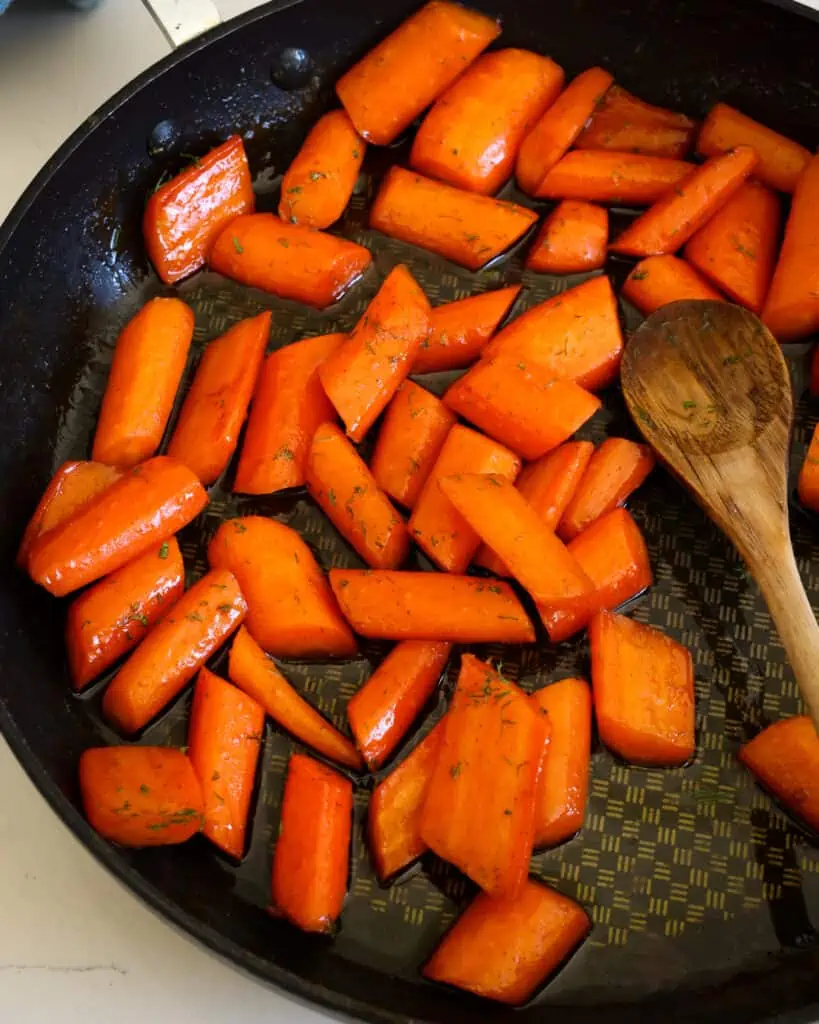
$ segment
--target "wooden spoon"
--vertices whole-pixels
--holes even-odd
[[[796,567],[789,531],[787,499],[787,467],[793,412],[790,376],[779,345],[757,317],[741,307],[715,301],[685,300],[668,304],[651,315],[633,335],[625,351],[620,372],[627,407],[647,441],[691,491],[699,503],[736,546],[761,589],[784,646],[814,725],[819,729],[819,629]]]

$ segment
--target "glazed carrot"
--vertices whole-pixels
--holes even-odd
[[[255,641],[245,627],[241,627],[234,638],[230,651],[228,673],[230,680],[263,708],[266,714],[303,743],[330,759],[353,769],[362,768],[362,759],[349,739],[343,735],[300,695]]]
[[[356,653],[355,641],[339,611],[326,580],[309,547],[293,529],[274,520],[258,516],[249,516],[224,521],[208,545],[208,561],[213,568],[229,570],[235,574],[248,603],[247,628],[256,641],[267,651],[277,656],[303,658],[348,657]]]
[[[170,538],[199,514],[209,500],[200,482],[187,467],[165,456],[158,456],[132,469],[68,519],[36,540],[30,550],[28,567],[31,578],[55,596],[63,596],[112,572]]]
[[[405,266],[399,264],[388,275],[362,317],[345,342],[322,363],[318,371],[322,386],[345,424],[349,436],[356,442],[361,441],[410,371],[417,351],[430,332],[430,306],[422,290]]]
[[[241,859],[245,848],[245,839],[258,759],[263,739],[264,710],[257,702],[204,667],[200,671],[195,685],[188,732],[189,757],[202,786],[205,808],[204,835],[232,858]]]
[[[758,160],[753,149],[741,146],[726,154],[711,158],[629,225],[610,246],[611,252],[638,257],[674,253],[724,205],[753,171]]]
[[[517,180],[521,189],[531,195],[537,195],[542,182],[547,174],[573,144],[612,80],[612,75],[597,66],[588,70],[577,76],[551,106],[544,113],[523,141],[517,155],[516,172]]]
[[[566,154],[546,175],[538,190],[538,196],[555,199],[571,199],[627,205],[650,205],[669,192],[693,171],[695,165],[680,160],[623,152],[612,152],[589,150],[576,150]]]
[[[223,335],[207,345],[183,405],[168,447],[168,455],[190,467],[204,484],[212,484],[224,470],[235,450],[262,360],[270,329],[271,312],[264,312],[254,317],[239,321]]]
[[[184,592],[184,565],[177,541],[171,538],[122,567],[79,595],[69,607],[66,625],[66,643],[68,660],[74,689],[80,690],[111,666],[123,655],[134,648]]]
[[[790,813],[804,822],[815,831],[819,831],[819,738],[809,717],[802,715],[779,721],[769,726],[741,748],[738,755],[739,759]]]
[[[685,115],[646,103],[615,84],[610,87],[593,114],[590,122],[578,138],[576,144],[579,150],[612,150],[670,158],[682,158],[690,151],[698,124]]]
[[[510,451],[493,441],[462,425],[456,425],[451,429],[416,503],[409,521],[409,530],[412,537],[432,561],[447,572],[465,572],[481,541],[477,534],[456,510],[439,486],[440,479],[459,473],[493,473],[514,481],[520,469],[520,459]]]
[[[178,749],[154,746],[110,746],[85,750],[79,760],[79,784],[86,817],[93,828],[105,838],[124,846],[141,847],[177,844],[185,841],[202,829],[204,806],[202,790],[189,759]]]
[[[492,896],[514,896],[520,892],[525,883],[533,845],[536,801],[546,746],[548,722],[522,690],[472,655],[464,654],[456,688],[442,727],[437,756],[423,804],[420,829],[423,841],[439,856],[454,865]]]
[[[624,502],[644,481],[654,466],[655,458],[649,447],[620,438],[607,438],[594,452],[583,476],[558,525],[557,532],[565,540],[570,541],[602,515]]]
[[[382,424],[370,466],[375,482],[389,497],[410,508],[414,506],[449,432],[456,420],[455,415],[433,394],[408,379],[399,388],[388,408]]]
[[[537,272],[561,274],[587,271],[601,268],[605,262],[608,237],[608,212],[603,208],[590,203],[574,200],[563,200],[546,219],[526,257],[526,267]]]
[[[402,23],[340,78],[336,85],[336,92],[359,133],[371,142],[380,145],[388,145],[465,70],[468,66],[500,33],[500,24],[495,20],[454,3],[432,0]]]
[[[809,388],[811,396],[815,398],[819,395],[819,346],[815,346],[811,357],[810,380],[810,384]]]
[[[199,269],[206,262],[211,245],[219,231],[236,216],[254,212],[255,200],[244,145],[239,135],[232,137],[156,190],[146,204],[143,220],[143,235],[149,256],[161,280],[167,284],[173,283]]]
[[[798,483],[798,496],[803,505],[814,511],[819,512],[819,424],[814,428],[809,448],[799,474]]]
[[[361,277],[372,260],[368,250],[352,242],[301,225],[285,222],[269,212],[238,217],[220,232],[212,247],[208,263],[214,270],[240,283],[321,309],[339,300]]]
[[[481,355],[487,359],[502,355],[538,365],[558,377],[573,380],[582,387],[596,391],[608,386],[617,377],[623,346],[616,299],[609,279],[604,275],[590,279],[531,308],[511,322],[489,342]]]
[[[415,358],[411,372],[417,374],[465,368],[478,358],[482,350],[512,306],[521,289],[521,285],[514,285],[480,294],[445,304],[433,309],[430,315],[431,333],[421,346]]]
[[[353,801],[352,783],[331,769],[304,755],[295,754],[290,757],[282,805],[280,831],[275,848],[272,873],[272,908],[303,930],[311,932],[329,932],[341,912],[348,881]]]
[[[352,444],[335,424],[325,422],[315,433],[305,466],[307,486],[310,494],[343,536],[367,564],[382,569],[395,568],[403,562],[408,552],[409,540],[406,524],[378,485],[372,474]]]
[[[568,897],[538,882],[526,880],[518,896],[494,898],[482,893],[474,899],[447,934],[423,969],[424,976],[430,980],[445,983],[502,1003],[517,1006],[527,1001],[550,974],[554,972],[581,943],[591,929],[591,921],[581,906]]]
[[[488,581],[466,576],[421,572],[330,569],[330,583],[345,617],[359,635],[377,639],[406,640],[444,640],[460,643],[531,643],[534,639],[534,631],[526,613],[510,586],[500,581]]]
[[[311,129],[295,158],[286,171],[282,180],[278,215],[283,220],[319,229],[327,228],[341,217],[353,192],[366,149],[366,143],[357,132],[344,110],[334,110],[322,116]]]
[[[247,605],[234,576],[226,571],[210,571],[186,592],[150,632],[116,675],[106,691],[103,701],[103,711],[107,720],[124,733],[131,734],[141,729],[175,698],[203,665],[240,625],[247,611]]]
[[[602,741],[623,759],[634,763],[659,766],[683,765],[695,751],[694,673],[689,651],[658,630],[607,611],[599,611],[589,625],[594,702],[598,728]]]
[[[385,176],[370,212],[370,226],[387,235],[436,253],[471,270],[477,270],[513,246],[537,220],[537,213],[519,205],[463,191],[419,175],[394,165]]]
[[[304,466],[314,433],[320,424],[333,418],[334,410],[319,380],[318,369],[322,362],[338,348],[346,338],[345,334],[335,333],[306,339],[276,350],[266,358],[259,373],[235,478],[234,491],[252,494],[268,494],[284,489],[303,485],[305,481]]]
[[[162,440],[186,363],[194,328],[194,315],[189,306],[177,298],[153,298],[128,323],[118,338],[93,443],[92,459],[127,469],[154,455]]]
[[[757,181],[752,180],[744,183],[715,215],[691,237],[684,250],[685,258],[711,280],[732,300],[758,313],[761,309],[769,288],[776,259],[781,217],[780,203],[776,194]]]
[[[792,193],[800,176],[811,159],[811,152],[803,146],[764,126],[724,103],[717,103],[711,110],[702,125],[697,141],[697,152],[708,157],[729,151],[739,146],[749,146],[755,150],[759,159],[754,174],[759,180],[780,191]]]
[[[498,357],[480,362],[452,385],[443,396],[445,404],[493,438],[527,460],[537,459],[565,441],[602,407],[599,399],[570,380],[556,379],[547,370],[515,358]]]
[[[481,55],[437,101],[426,116],[416,134],[410,156],[410,165],[426,176],[443,180],[460,188],[486,195],[494,194],[511,175],[518,149],[524,137],[561,91],[564,81],[564,70],[550,59],[525,50],[509,48]]]
[[[640,261],[628,275],[620,295],[646,316],[667,303],[683,299],[710,299],[719,301],[724,298],[689,264],[680,258],[670,255],[650,256]]]
[[[349,701],[347,711],[350,727],[357,745],[371,771],[379,769],[394,750],[432,695],[446,666],[451,650],[451,643],[428,641],[404,641],[396,646],[379,665],[367,681]]]

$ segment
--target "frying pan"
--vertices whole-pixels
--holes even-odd
[[[333,941],[307,936],[266,915],[270,859],[291,739],[268,725],[249,852],[239,867],[222,860],[201,837],[183,847],[135,852],[113,848],[90,831],[79,810],[75,765],[83,748],[118,739],[99,716],[101,686],[80,699],[70,694],[62,647],[63,607],[17,574],[12,557],[25,522],[57,462],[86,457],[116,334],[141,303],[164,290],[147,263],[139,235],[143,202],[158,179],[236,130],[245,137],[262,209],[276,209],[278,178],[316,117],[331,104],[335,78],[416,6],[416,0],[356,0],[355,5],[308,0],[265,6],[187,45],[139,77],[84,123],[42,170],[0,230],[0,347],[3,363],[0,415],[0,726],[22,764],[61,818],[104,864],[157,911],[228,959],[302,997],[348,1015],[379,1022],[622,1022],[639,1020],[749,1022],[795,1010],[806,1020],[819,996],[819,863],[806,835],[782,814],[735,763],[736,748],[768,722],[799,711],[797,689],[764,606],[733,551],[676,484],[658,471],[631,506],[648,537],[657,583],[632,609],[638,619],[660,626],[693,650],[697,677],[698,752],[684,769],[666,771],[631,768],[596,747],[587,824],[581,836],[533,860],[533,873],[586,904],[595,918],[591,939],[536,1001],[515,1013],[422,982],[417,969],[473,892],[459,874],[429,857],[401,884],[381,890],[368,863],[362,832],[369,784],[358,789],[350,890],[340,931]],[[738,0],[490,0],[475,5],[504,17],[503,43],[550,53],[572,74],[600,62],[642,98],[699,115],[721,98],[813,148],[819,139],[819,25],[786,9]],[[368,230],[366,211],[381,172],[407,153],[400,143],[390,151],[370,151],[364,177],[338,230],[375,250],[375,269],[342,303],[321,315],[203,272],[178,288],[196,312],[195,349],[243,316],[273,309],[272,345],[352,325],[390,267],[405,260],[435,303],[522,279],[528,306],[579,280],[536,277],[523,270],[519,251],[478,276]],[[253,511],[278,517],[301,530],[325,567],[358,562],[302,494],[246,499],[230,494],[231,471],[214,487],[207,515],[183,533],[182,545],[192,576],[203,571],[205,542],[223,516]],[[288,675],[342,727],[346,701],[384,649],[373,644],[351,665],[286,665]],[[486,647],[479,654],[504,657],[505,671],[529,689],[589,669],[584,641],[514,652]],[[794,508],[793,543],[813,601],[819,605],[819,552],[815,522]],[[187,694],[141,737],[146,742],[184,743]],[[614,394],[589,436],[632,432],[620,398]],[[800,461],[813,414],[802,401],[798,408],[793,467]],[[440,715],[449,682],[406,751]],[[803,393],[801,364],[793,359],[797,395]],[[621,281],[626,264],[608,268]]]

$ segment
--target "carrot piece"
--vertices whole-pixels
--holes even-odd
[[[694,170],[694,165],[681,160],[624,152],[612,152],[589,150],[576,150],[566,154],[546,175],[538,190],[538,195],[545,198],[585,200],[592,202],[606,202],[627,205],[650,205],[668,193]]]
[[[694,755],[695,745],[694,672],[689,651],[658,630],[604,610],[597,613],[589,625],[594,702],[599,733],[603,742],[622,758],[633,763],[660,766],[674,766],[682,764]]]
[[[554,379],[549,371],[514,358],[499,357],[480,362],[452,385],[443,396],[445,404],[493,438],[527,460],[537,459],[565,441],[597,412],[601,405],[600,400],[571,380]]]
[[[376,483],[387,495],[410,509],[414,506],[439,454],[449,432],[457,418],[437,397],[408,379],[399,388],[387,410],[371,461],[371,470]]]
[[[558,525],[557,532],[565,540],[570,541],[602,515],[621,504],[642,484],[655,465],[655,458],[650,448],[621,438],[607,438],[593,453],[583,476]]]
[[[277,656],[302,658],[349,657],[356,653],[355,641],[339,611],[326,580],[309,547],[293,529],[272,519],[258,516],[249,516],[229,520],[221,524],[208,545],[208,561],[213,568],[229,570],[235,574],[248,603],[247,628],[256,641],[266,650]]]
[[[817,204],[819,200],[819,157],[813,157],[796,185],[782,245],[769,291],[762,312],[762,319],[780,342],[797,341],[816,331],[819,326],[819,232],[816,219]]]
[[[497,673],[492,666],[465,653],[453,699],[445,717],[435,765],[426,792],[421,815],[421,838],[436,854],[454,865],[492,896],[514,896],[524,887],[533,845],[536,799],[546,747],[548,722],[523,691]]]
[[[812,158],[810,150],[761,124],[724,103],[717,103],[711,110],[702,125],[697,141],[697,152],[708,158],[729,151],[739,146],[749,146],[755,150],[759,159],[754,173],[758,179],[773,188],[786,193],[793,193],[799,178]]]
[[[252,402],[233,489],[239,493],[266,494],[305,484],[305,459],[318,425],[333,418],[334,410],[319,381],[318,368],[345,340],[346,334],[336,333],[305,339],[272,352],[262,364]]]
[[[305,699],[301,696],[279,670],[273,660],[267,656],[243,625],[238,631],[230,649],[228,673],[230,680],[263,708],[266,714],[303,743],[330,759],[353,769],[362,768],[362,759],[351,742],[329,722]]]
[[[417,351],[430,332],[430,306],[420,287],[405,266],[399,264],[389,274],[347,340],[319,366],[319,376],[325,391],[344,422],[349,436],[355,441],[361,441],[409,373]]]
[[[85,814],[92,827],[105,838],[124,846],[141,847],[177,844],[185,841],[202,829],[204,806],[202,790],[189,759],[179,749],[157,746],[109,746],[85,750],[79,760],[79,783]]]
[[[350,241],[300,225],[286,222],[270,213],[241,215],[223,229],[214,242],[209,258],[210,266],[216,271],[245,285],[256,287],[285,299],[290,299],[322,309],[339,300],[361,277],[371,263],[371,255],[367,249]]]
[[[611,384],[617,378],[623,345],[616,298],[608,277],[602,275],[583,282],[528,310],[499,332],[484,349],[482,356],[487,359],[503,355],[540,366],[554,376],[569,379],[589,390],[597,391]]]
[[[263,738],[265,710],[254,700],[204,667],[200,671],[195,685],[188,732],[189,757],[202,786],[205,808],[204,835],[232,858],[241,859],[245,848],[245,839],[258,759]]]
[[[511,175],[519,145],[532,126],[555,100],[562,89],[565,75],[562,68],[549,58],[525,50],[509,48],[486,53],[478,58],[437,101],[424,119],[415,137],[410,156],[410,165],[426,176],[443,180],[460,188],[486,195],[494,194]]]
[[[353,803],[353,784],[333,770],[307,756],[294,754],[290,757],[282,804],[280,830],[274,853],[272,873],[272,910],[307,932],[329,932],[341,912],[348,882]]]
[[[610,87],[577,140],[576,146],[581,150],[605,150],[622,151],[668,158],[683,158],[691,149],[697,123],[685,115],[646,103],[615,84]]]
[[[409,530],[412,537],[432,561],[447,572],[464,572],[478,548],[480,541],[478,535],[458,512],[438,485],[442,478],[459,473],[493,473],[514,481],[520,469],[520,459],[506,448],[462,425],[456,425],[451,429],[412,512],[409,522]]]
[[[454,301],[432,309],[430,316],[431,332],[428,339],[422,343],[413,363],[411,373],[417,374],[466,368],[475,360],[510,309],[521,290],[521,285],[513,285],[508,287]]]
[[[577,76],[540,118],[523,141],[517,155],[516,172],[517,180],[521,189],[531,195],[538,195],[539,189],[546,175],[571,147],[612,81],[612,76],[602,68],[594,67]]]
[[[509,586],[502,581],[492,582],[473,577],[434,573],[330,569],[330,583],[345,617],[357,633],[370,638],[398,640],[443,640],[462,643],[531,643],[534,639],[534,631],[525,611]]]
[[[777,252],[781,215],[779,197],[757,181],[751,180],[744,183],[715,215],[691,237],[684,250],[685,258],[711,280],[732,300],[758,313],[762,307],[772,278]]]
[[[79,595],[69,607],[66,625],[66,641],[68,661],[74,689],[81,690],[140,642],[145,635],[178,599],[184,591],[184,564],[176,538],[171,538],[119,569]]]
[[[527,1001],[551,973],[555,971],[582,942],[590,930],[591,922],[583,908],[573,900],[551,888],[527,879],[518,895],[494,898],[482,893],[476,897],[446,935],[423,969],[424,976],[430,980],[445,983],[502,1003],[517,1006]]]
[[[752,740],[739,749],[739,759],[787,810],[815,831],[819,831],[819,738],[809,717],[802,715],[779,721],[767,727]]]
[[[352,733],[371,771],[380,768],[403,737],[433,693],[446,666],[452,646],[446,642],[418,641],[404,641],[395,647],[348,703],[347,713]]]
[[[535,212],[517,204],[462,191],[449,185],[426,178],[397,166],[392,166],[385,176],[370,212],[370,226],[386,235],[431,251],[471,270],[477,270],[513,246],[538,219]]]
[[[31,578],[55,596],[63,596],[112,572],[169,539],[196,516],[207,505],[207,495],[198,479],[187,467],[165,456],[158,456],[132,469],[69,518],[37,539],[30,549],[28,568]]]
[[[278,215],[283,220],[318,229],[328,228],[341,217],[353,192],[367,146],[343,110],[333,110],[320,118],[310,130],[301,148],[285,173],[282,181]]]
[[[247,611],[247,604],[232,573],[217,570],[209,572],[179,599],[169,613],[156,624],[115,676],[103,696],[104,717],[123,733],[132,734],[143,728],[176,697],[202,666],[240,625]]]
[[[340,78],[336,85],[336,92],[359,133],[371,142],[380,145],[388,145],[465,70],[468,66],[501,32],[498,21],[455,3],[432,0],[403,22]]]
[[[247,159],[242,139],[235,134],[155,191],[146,204],[143,220],[143,234],[148,255],[163,283],[171,284],[191,274],[205,264],[212,243],[219,231],[236,216],[254,212],[255,202]]]
[[[741,146],[728,153],[710,159],[629,225],[610,247],[611,252],[638,257],[674,253],[725,204],[754,170],[757,162],[756,154],[751,148]]]
[[[709,299],[719,301],[723,298],[689,263],[671,254],[648,257],[640,261],[630,273],[622,288],[622,296],[646,316],[667,303],[683,299]]]
[[[603,208],[590,203],[574,200],[563,200],[545,220],[542,227],[526,257],[526,267],[537,272],[561,274],[587,271],[602,268],[606,259],[609,228],[607,211]]]
[[[194,315],[189,306],[177,298],[153,298],[127,324],[118,338],[94,439],[92,454],[94,460],[123,468],[129,468],[154,455],[160,444],[169,418],[184,369],[193,335]]]
[[[809,448],[799,474],[798,481],[798,496],[803,505],[814,511],[819,512],[819,423],[814,428]]]

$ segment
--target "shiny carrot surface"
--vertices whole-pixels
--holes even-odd
[[[722,300],[723,296],[711,285],[686,261],[675,256],[668,255],[650,256],[640,261],[630,273],[623,286],[621,295],[646,316],[669,302],[685,299],[701,299]]]
[[[528,269],[544,273],[567,274],[600,269],[605,263],[609,230],[607,211],[602,207],[583,201],[566,199],[562,201],[547,217],[526,258],[526,265]]]
[[[668,158],[682,158],[691,150],[697,123],[683,114],[646,103],[615,84],[610,87],[595,110],[589,123],[577,139],[578,150],[609,150]]]
[[[765,729],[739,750],[738,758],[769,791],[794,815],[815,831],[819,831],[819,738],[809,716],[797,716],[776,722]]]
[[[684,161],[635,153],[586,150],[575,150],[566,154],[543,179],[538,192],[543,198],[585,200],[591,202],[615,203],[623,205],[650,205],[669,192],[694,170],[694,165]]]

